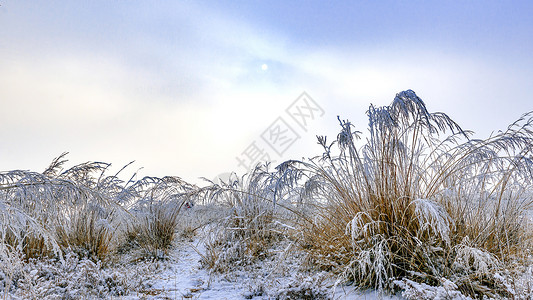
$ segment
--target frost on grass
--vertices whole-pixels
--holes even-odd
[[[276,172],[269,172],[268,165],[259,165],[250,173],[240,178],[235,175],[231,176],[228,181],[210,185],[210,202],[219,206],[224,213],[218,220],[213,223],[208,234],[206,243],[207,251],[202,261],[205,266],[217,272],[227,272],[237,267],[241,267],[252,264],[257,260],[266,259],[270,254],[270,250],[276,244],[288,239],[288,234],[294,227],[290,226],[293,218],[290,211],[291,203],[287,199],[292,196],[286,185],[279,185],[280,180],[294,181],[292,174],[283,170]]]
[[[526,114],[506,129],[484,139],[475,139],[444,113],[431,113],[412,90],[397,94],[390,106],[370,107],[368,111],[369,127],[366,136],[347,120],[338,119],[341,129],[334,143],[328,143],[326,137],[318,137],[323,154],[308,160],[289,160],[270,170],[268,165],[260,165],[243,177],[232,176],[228,181],[199,188],[173,176],[137,178],[135,174],[127,182],[108,174],[110,163],[88,162],[65,169],[65,154],[59,157],[42,173],[16,170],[0,173],[0,268],[3,291],[21,297],[107,297],[142,291],[141,275],[125,271],[123,276],[116,272],[124,262],[130,269],[154,260],[167,262],[177,243],[194,240],[200,233],[203,239],[200,254],[203,266],[215,276],[237,279],[254,275],[264,281],[276,279],[278,291],[259,284],[249,289],[252,296],[261,294],[281,298],[325,298],[322,287],[309,283],[317,278],[301,274],[324,272],[337,280],[337,285],[352,284],[360,289],[377,289],[380,296],[400,290],[408,299],[531,298],[531,251],[533,244],[532,224],[527,213],[533,206],[533,113]],[[209,217],[196,218],[196,202]],[[303,254],[296,266],[287,262]]]
[[[332,299],[333,297],[331,290],[325,287],[325,283],[324,281],[328,278],[322,273],[312,276],[305,276],[301,275],[293,278],[287,283],[281,286],[278,291],[274,292],[275,299],[285,299],[289,300],[304,299],[321,299],[323,300],[328,299]]]
[[[532,207],[533,141],[533,113],[526,114],[506,129],[484,140],[470,138],[472,132],[465,131],[446,114],[429,112],[424,103],[412,90],[398,93],[391,105],[383,107],[369,107],[369,134],[365,141],[350,121],[338,119],[342,129],[334,143],[328,144],[325,137],[319,137],[318,142],[324,149],[323,156],[291,165],[304,173],[312,190],[302,195],[316,208],[312,219],[302,219],[303,238],[299,240],[317,266],[340,275],[345,282],[352,282],[361,288],[374,288],[384,292],[396,290],[391,281],[403,278],[422,284],[439,287],[442,277],[456,284],[460,292],[472,297],[497,295],[507,297],[511,292],[492,276],[495,271],[513,267],[513,261],[523,260],[525,245],[532,245],[531,224],[522,221],[526,211]],[[339,145],[338,154],[334,153],[333,144]]]
[[[17,279],[32,259],[43,260],[54,259],[61,263],[65,254],[74,255],[83,261],[82,268],[76,269],[81,272],[89,267],[102,270],[101,265],[111,265],[121,260],[126,253],[121,251],[142,248],[146,256],[159,258],[172,248],[181,209],[186,201],[192,201],[195,187],[176,177],[146,177],[140,180],[123,181],[118,178],[118,174],[107,175],[110,164],[98,162],[88,162],[64,169],[66,153],[55,159],[43,173],[19,170],[0,172],[0,267],[4,293],[20,289]],[[114,291],[107,289],[105,293],[113,295]],[[100,290],[102,284],[94,284]],[[102,282],[108,279],[99,278]],[[95,265],[89,264],[88,259]],[[92,281],[97,279],[85,278]]]
[[[477,272],[484,274],[490,273],[492,271],[499,269],[500,263],[493,253],[492,254],[485,250],[476,248],[469,245],[470,243],[467,236],[463,241],[455,247],[455,251],[456,255],[455,258],[454,267],[460,270],[465,270]]]
[[[160,268],[154,263],[129,264],[107,268],[102,267],[101,263],[96,263],[88,259],[81,259],[76,255],[72,253],[67,255],[62,262],[54,259],[44,260],[33,259],[27,262],[20,268],[13,278],[13,287],[10,294],[16,299],[107,299],[127,295],[133,293],[141,293],[149,287],[147,285],[152,277],[159,272]],[[2,281],[6,278],[0,277]]]
[[[453,221],[446,210],[442,206],[435,202],[424,199],[417,199],[412,202],[415,207],[415,215],[417,218],[419,225],[419,232],[423,234],[426,230],[430,234],[435,235],[447,244],[450,244],[450,231],[453,225]]]
[[[465,296],[457,290],[457,286],[453,283],[445,279],[442,280],[442,285],[438,286],[431,286],[424,283],[419,283],[405,278],[401,280],[395,280],[394,283],[396,286],[402,290],[401,295],[407,299],[412,300],[471,300],[472,298]]]

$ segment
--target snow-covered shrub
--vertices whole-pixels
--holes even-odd
[[[142,251],[142,256],[160,257],[166,255],[174,239],[180,221],[178,215],[186,203],[189,207],[194,206],[196,187],[176,177],[146,177],[140,180],[131,180],[124,182],[115,175],[107,176],[106,172],[111,164],[95,162],[83,163],[65,170],[63,166],[66,161],[63,154],[54,160],[44,172],[18,171],[0,172],[0,278],[3,291],[19,296],[23,299],[31,298],[70,299],[118,296],[133,288],[134,282],[141,277],[133,275],[127,278],[117,273],[110,274],[101,265],[111,269],[117,261],[123,263]],[[46,272],[33,272],[42,267],[46,267]],[[69,255],[66,261],[61,260],[65,252]]]
[[[115,200],[116,192],[122,189],[115,176],[107,177],[103,174],[110,164],[93,162],[78,165],[63,171],[64,157],[66,153],[54,160],[50,166],[42,173],[26,171],[12,171],[0,173],[0,192],[6,204],[32,220],[16,230],[11,230],[11,235],[22,244],[22,250],[26,259],[34,257],[50,257],[58,253],[57,244],[64,250],[71,248],[96,257],[100,259],[107,255],[114,246],[111,242],[116,240],[112,235],[117,232],[122,222],[120,216],[124,211]]]
[[[6,300],[16,278],[20,276],[27,254],[32,254],[38,248],[33,241],[40,240],[39,249],[46,249],[47,253],[56,255],[60,254],[59,247],[54,238],[39,222],[20,209],[0,200],[0,289],[4,291],[4,297]]]
[[[125,246],[127,239],[134,239],[134,244],[144,249],[151,254],[165,253],[173,240],[178,220],[178,214],[184,202],[193,203],[195,187],[176,177],[166,177],[162,178],[146,177],[140,180],[124,182],[117,177],[124,168],[114,175],[108,176],[106,172],[111,164],[96,162],[89,162],[77,165],[65,170],[63,166],[67,160],[64,153],[53,161],[43,173],[24,171],[0,172],[0,194],[1,198],[0,213],[10,209],[9,216],[26,216],[25,222],[8,222],[8,230],[3,232],[2,241],[16,247],[20,247],[26,259],[34,257],[51,257],[58,253],[58,244],[65,251],[73,251],[82,257],[89,257],[95,261],[111,259],[116,252]]]
[[[103,213],[90,207],[84,207],[79,209],[74,209],[69,212],[68,222],[64,222],[64,225],[57,227],[56,232],[58,243],[65,249],[69,249],[79,255],[80,257],[89,258],[95,261],[99,261],[107,260],[117,247],[115,230],[106,217],[101,215]]]

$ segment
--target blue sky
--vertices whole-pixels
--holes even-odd
[[[177,175],[193,181],[202,176],[210,178],[232,169],[242,174],[236,159],[255,140],[268,152],[268,145],[261,141],[261,134],[279,117],[287,118],[286,108],[305,90],[325,112],[299,133],[300,138],[276,160],[320,155],[314,135],[335,136],[338,130],[337,115],[351,120],[360,131],[366,132],[366,110],[370,104],[387,106],[398,92],[411,88],[424,100],[429,110],[446,112],[464,128],[474,130],[480,138],[504,128],[522,114],[533,109],[533,23],[531,2],[475,1],[337,1],[333,3],[317,1],[19,1],[0,0],[0,157],[0,170],[25,169],[40,171],[57,155],[68,150],[73,164],[91,160],[111,162],[118,168],[136,159],[132,172],[141,167],[144,175]]]

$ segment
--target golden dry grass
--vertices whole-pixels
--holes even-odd
[[[308,203],[314,207],[316,215],[311,221],[303,223],[301,244],[316,265],[343,275],[345,280],[354,281],[360,288],[374,288],[384,291],[394,291],[394,278],[407,278],[437,286],[444,277],[455,282],[464,293],[474,296],[497,294],[505,295],[504,289],[491,279],[491,272],[504,269],[512,261],[524,256],[524,244],[531,243],[531,227],[523,219],[524,213],[532,204],[531,182],[533,165],[531,161],[533,138],[531,127],[533,119],[527,114],[503,132],[484,140],[474,140],[444,113],[428,113],[422,100],[411,91],[399,93],[390,106],[369,109],[370,135],[360,148],[356,146],[360,133],[354,132],[349,121],[340,121],[342,129],[335,142],[341,151],[335,156],[325,137],[319,137],[319,143],[324,147],[325,155],[310,162],[293,163],[293,167],[307,171],[308,185],[313,187],[312,193],[308,193]],[[448,137],[441,138],[446,131],[450,133]]]

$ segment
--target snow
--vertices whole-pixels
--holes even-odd
[[[304,263],[304,255],[297,250],[290,250],[291,245],[282,243],[269,250],[272,254],[250,265],[238,267],[225,273],[213,273],[202,265],[201,261],[207,252],[205,243],[209,241],[210,228],[206,225],[191,236],[178,238],[167,258],[163,260],[132,262],[125,262],[106,267],[86,259],[81,259],[69,254],[60,262],[34,261],[24,265],[18,273],[11,299],[124,299],[128,300],[145,299],[334,299],[380,299],[389,300],[412,299],[471,299],[457,291],[457,286],[452,282],[443,278],[440,286],[432,286],[407,279],[398,279],[393,282],[402,291],[396,296],[381,295],[376,291],[360,291],[351,286],[336,285],[335,279],[325,273],[305,273],[298,267]],[[519,278],[511,284],[506,274],[495,273],[493,277],[511,290],[516,291],[515,299],[527,299],[532,289],[533,266],[529,265],[523,269]],[[484,253],[467,251],[464,256],[474,263],[482,259],[487,260]],[[204,216],[206,212],[201,210],[196,212]],[[13,266],[18,264],[14,261]]]
[[[148,287],[142,295],[131,295],[123,298],[126,299],[179,299],[185,298],[204,299],[243,299],[243,293],[242,288],[238,283],[234,283],[210,276],[208,271],[202,268],[200,264],[201,255],[199,253],[205,251],[203,243],[197,238],[194,242],[188,241],[181,244],[175,249],[167,268],[152,279],[145,283]]]
[[[285,299],[303,299],[301,298],[290,298],[300,296],[312,296],[304,299],[381,299],[388,300],[403,299],[399,296],[384,296],[380,298],[376,291],[357,292],[353,287],[334,286],[334,282],[328,279],[325,273],[310,276],[300,275],[295,272],[290,272],[284,276],[280,276],[271,268],[277,266],[275,261],[262,262],[248,270],[238,271],[228,274],[212,274],[201,266],[200,261],[205,250],[202,237],[197,237],[192,241],[182,241],[175,250],[165,270],[161,272],[145,283],[147,287],[142,294],[125,296],[123,299],[133,300],[138,299],[241,299]],[[287,262],[286,266],[292,263]],[[281,268],[285,267],[277,265]]]

